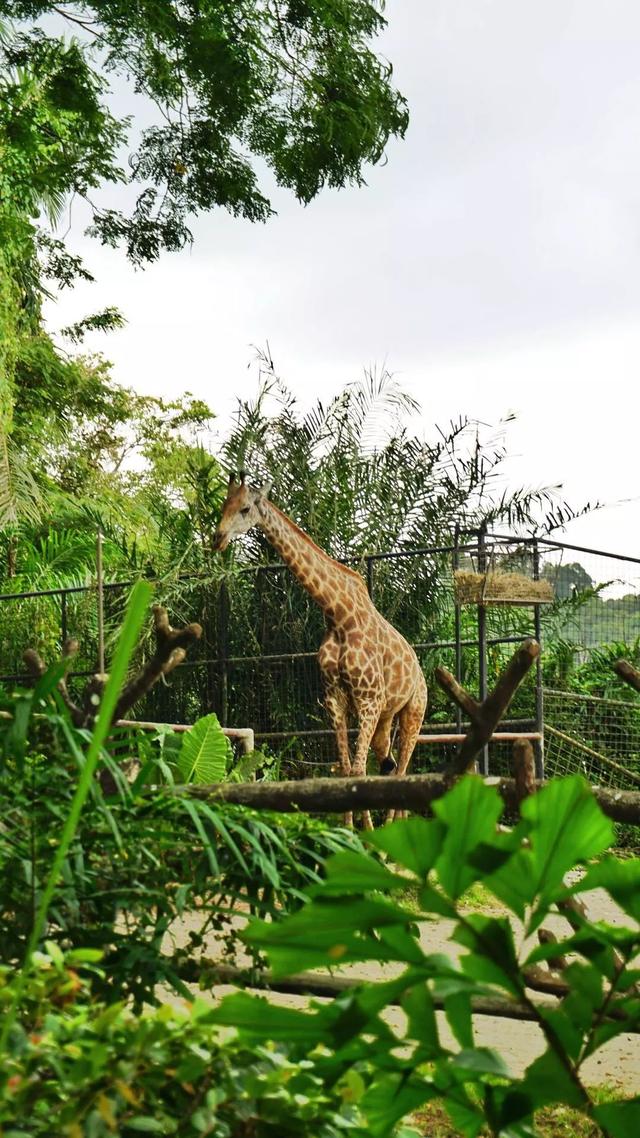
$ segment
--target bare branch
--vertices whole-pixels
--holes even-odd
[[[612,666],[617,675],[636,690],[640,691],[640,670],[636,669],[630,662],[624,659],[620,659]]]
[[[137,675],[125,687],[119,697],[112,720],[122,719],[126,711],[145,695],[148,690],[162,677],[166,676],[185,658],[187,651],[202,635],[202,627],[195,622],[182,629],[173,629],[169,623],[167,611],[164,607],[157,605],[153,607],[156,641],[156,649],[154,654]]]
[[[527,639],[515,652],[493,689],[479,705],[444,668],[436,669],[436,679],[450,697],[467,711],[472,720],[470,729],[448,769],[448,778],[454,778],[470,769],[483,746],[488,743],[498,723],[507,709],[517,689],[540,652],[540,645],[534,639]]]
[[[75,726],[80,727],[85,725],[85,711],[72,698],[68,690],[65,677],[57,683],[57,688],[69,712]],[[46,671],[46,665],[35,649],[29,648],[23,654],[23,660],[31,676],[37,681]],[[76,639],[68,638],[63,646],[62,659],[70,665],[71,661],[78,651],[80,645]]]
[[[538,938],[541,945],[548,944],[555,944],[559,940],[553,932],[542,927],[538,931]],[[549,957],[547,962],[549,968],[558,971],[564,970],[567,966],[567,961],[566,957],[562,955]]]

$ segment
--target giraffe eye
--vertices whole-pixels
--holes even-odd
[[[240,510],[240,514],[243,515],[247,515],[250,511],[250,507],[245,507]]]

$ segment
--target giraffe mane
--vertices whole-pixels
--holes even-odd
[[[303,530],[285,513],[281,510],[269,499],[269,505],[281,518],[285,520],[296,533],[301,538],[310,546],[328,560],[340,568],[344,573],[353,578],[359,583],[366,592],[366,585],[361,575],[356,571],[333,558],[324,550],[314,542],[312,538]]]

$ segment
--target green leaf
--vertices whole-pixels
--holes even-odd
[[[355,960],[372,959],[383,961],[405,959],[392,948],[388,948],[369,934],[375,930],[389,926],[406,926],[414,924],[415,918],[413,914],[384,900],[344,898],[340,900],[317,900],[309,903],[302,909],[279,923],[252,921],[241,935],[242,939],[266,951],[275,977],[285,975],[320,964],[335,965]]]
[[[408,989],[402,997],[402,1007],[408,1018],[408,1036],[420,1042],[426,1050],[426,1057],[435,1058],[443,1053],[443,1049],[439,1039],[438,1028],[432,996],[427,984],[423,982]]]
[[[637,921],[640,921],[640,858],[620,859],[607,854],[596,865],[590,866],[581,880],[567,890],[567,895],[588,892],[593,889],[600,888],[607,890],[620,907]]]
[[[197,721],[189,731],[184,733],[177,763],[178,769],[185,783],[208,784],[224,780],[229,760],[232,756],[232,750],[228,739],[223,732],[216,714],[212,713]]]
[[[459,991],[444,995],[444,1009],[448,1023],[456,1039],[462,1048],[473,1049],[474,1045],[471,1005],[471,997],[466,991]]]
[[[407,819],[399,820],[367,835],[366,839],[367,843],[387,853],[396,864],[403,866],[425,881],[440,852],[444,835],[444,827],[437,821],[424,819],[414,816]]]
[[[387,892],[400,889],[406,889],[407,879],[391,872],[367,854],[354,851],[345,851],[335,855],[328,860],[325,867],[326,879],[322,884],[310,891],[310,896],[327,895],[342,895],[374,891]]]
[[[437,1090],[433,1084],[425,1080],[420,1080],[414,1075],[405,1075],[391,1072],[379,1078],[367,1092],[361,1101],[361,1108],[366,1116],[369,1124],[368,1132],[376,1138],[386,1138],[396,1123],[425,1103],[437,1096]]]
[[[457,1055],[450,1057],[449,1062],[450,1066],[475,1075],[490,1075],[507,1078],[513,1078],[502,1057],[493,1049],[486,1047],[477,1047],[472,1049],[463,1049]]]
[[[465,974],[484,982],[500,985],[518,999],[522,994],[523,988],[511,924],[507,918],[495,918],[479,914],[469,914],[458,925],[452,936],[453,940],[471,950],[470,954],[462,957],[461,966]]]
[[[522,814],[531,824],[530,840],[532,853],[532,866],[537,888],[543,896],[550,894],[560,883],[568,870],[606,850],[613,840],[614,834],[613,824],[602,812],[595,800],[588,783],[578,775],[563,779],[550,781],[540,792],[525,799],[521,808]]]
[[[242,991],[223,999],[219,1006],[201,1017],[201,1021],[234,1027],[241,1035],[259,1039],[315,1045],[322,1041],[330,1043],[330,1033],[323,1028],[320,1014],[275,1005],[263,997],[253,996]]]
[[[455,900],[475,881],[482,875],[482,871],[473,865],[470,855],[479,845],[492,845],[495,838],[496,824],[504,809],[502,801],[495,788],[486,786],[481,779],[475,776],[466,776],[458,782],[445,797],[434,802],[433,809],[439,820],[446,825],[446,833],[436,865],[439,880],[444,890]]]
[[[640,1130],[640,1098],[636,1098],[630,1100],[599,1105],[594,1108],[593,1113],[596,1120],[613,1138],[636,1138]]]
[[[585,1105],[584,1095],[572,1077],[568,1068],[553,1051],[547,1050],[528,1067],[519,1090],[531,1100],[534,1109],[549,1104],[565,1103],[571,1106],[580,1107]]]

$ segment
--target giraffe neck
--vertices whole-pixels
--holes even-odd
[[[345,593],[352,592],[354,585],[358,587],[368,596],[363,579],[354,571],[333,559],[314,543],[312,539],[270,501],[263,499],[259,506],[261,528],[270,544],[275,548],[306,591],[328,616],[333,616]]]

